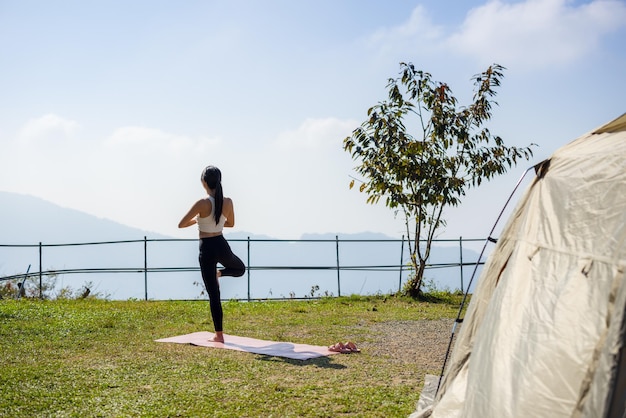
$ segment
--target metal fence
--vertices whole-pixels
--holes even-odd
[[[273,296],[270,284],[276,285],[280,272],[289,272],[290,283],[294,287],[293,275],[303,277],[318,272],[324,272],[325,288],[318,295],[341,295],[359,293],[342,286],[342,282],[353,280],[356,272],[360,278],[367,274],[384,273],[383,284],[378,284],[379,288],[391,291],[400,291],[410,275],[408,244],[406,238],[396,239],[341,239],[337,236],[333,239],[306,239],[292,240],[247,238],[227,240],[246,263],[245,294],[227,298],[241,300],[301,298],[292,290],[289,295]],[[3,254],[3,250],[24,250],[32,252],[22,259],[30,261],[25,272],[0,277],[0,281],[13,280],[21,281],[22,288],[27,279],[38,284],[39,296],[43,295],[43,281],[45,276],[87,275],[106,274],[109,281],[114,273],[141,277],[143,289],[142,299],[155,299],[149,296],[149,289],[161,273],[168,273],[168,277],[187,272],[194,272],[199,278],[199,265],[188,255],[198,253],[188,248],[192,244],[197,245],[197,239],[144,239],[130,240],[57,244],[0,244],[0,261],[11,257]],[[441,268],[460,285],[456,289],[465,290],[466,270],[483,264],[477,253],[467,248],[470,243],[485,242],[485,239],[459,239],[441,239],[433,241],[433,248],[446,247],[446,255],[427,265],[427,274]],[[254,282],[263,280],[269,281],[270,291],[263,297],[251,292]],[[81,260],[85,265],[65,266],[61,268],[43,267],[52,263],[48,259],[64,260]],[[121,260],[119,255],[108,255],[113,245],[125,257],[117,266],[106,265],[106,261],[112,259]],[[313,251],[303,247],[308,245],[322,246]],[[87,247],[96,253],[89,257]],[[168,283],[174,286],[179,283],[170,279]],[[316,297],[315,292],[311,291],[307,297]],[[300,257],[305,253],[311,257]],[[156,299],[169,299],[161,296]]]

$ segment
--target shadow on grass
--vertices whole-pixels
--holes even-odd
[[[299,360],[273,356],[267,355],[258,355],[258,359],[262,361],[275,362],[285,363],[290,364],[296,366],[313,366],[321,368],[332,369],[344,369],[348,367],[341,364],[334,363],[331,357],[327,356],[324,356],[306,360]]]
[[[435,292],[421,293],[416,299],[421,302],[426,302],[436,304],[442,304],[459,305],[463,299],[463,293],[456,291],[457,292],[441,291],[437,291]]]

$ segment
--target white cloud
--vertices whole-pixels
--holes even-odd
[[[407,21],[398,26],[387,28],[382,28],[373,33],[369,40],[369,44],[378,51],[379,59],[377,60],[391,61],[395,63],[399,60],[407,60],[407,54],[411,57],[418,53],[423,53],[429,51],[436,51],[443,39],[444,33],[444,28],[434,23],[424,6],[418,5],[413,11]]]
[[[117,128],[104,142],[106,148],[113,150],[130,151],[145,153],[147,152],[159,154],[168,157],[201,153],[205,152],[217,146],[222,142],[218,139],[214,139],[201,137],[197,138],[192,138],[187,136],[174,134],[151,128],[133,126]]]
[[[30,194],[96,215],[147,229],[157,229],[150,225],[176,225],[177,219],[192,201],[201,195],[199,176],[208,159],[224,153],[221,140],[204,136],[194,136],[167,132],[149,127],[129,126],[118,128],[109,135],[89,138],[75,134],[80,124],[54,114],[31,119],[19,129],[13,141],[9,140],[1,144],[0,155],[3,163],[0,167],[0,189]],[[155,210],[141,209],[152,206]]]
[[[569,0],[528,0],[520,2],[493,0],[468,11],[461,25],[451,30],[433,20],[421,4],[415,8],[408,20],[397,26],[378,30],[369,39],[370,46],[376,50],[380,61],[429,61],[429,68],[436,65],[457,66],[463,61],[450,62],[456,58],[476,60],[480,66],[496,62],[510,68],[530,70],[540,70],[554,65],[563,66],[574,63],[594,52],[604,36],[626,26],[626,2],[618,0],[596,0],[583,4],[576,4]]]
[[[357,126],[354,121],[329,118],[321,119],[306,119],[296,129],[280,133],[270,146],[265,148],[255,157],[265,162],[260,175],[244,179],[248,190],[241,205],[242,219],[251,221],[251,225],[263,225],[274,234],[286,235],[289,230],[301,230],[316,231],[317,218],[294,216],[275,216],[277,209],[287,214],[297,214],[305,208],[314,208],[318,216],[328,218],[325,227],[337,221],[332,216],[336,211],[336,206],[324,202],[331,201],[340,202],[347,191],[348,175],[351,166],[348,154],[342,150],[342,141]],[[278,207],[271,204],[265,204],[260,207],[253,202],[267,202],[267,194],[269,190],[278,196],[292,196],[297,198],[282,199]]]
[[[418,5],[412,12],[408,20],[404,23],[394,27],[381,29],[377,31],[372,35],[371,40],[380,44],[409,43],[413,41],[430,39],[435,40],[441,37],[442,33],[442,27],[438,26],[432,22],[430,17],[426,10],[423,6]]]
[[[343,139],[351,133],[353,129],[357,126],[357,122],[352,120],[340,120],[336,118],[313,119],[309,118],[304,121],[297,129],[280,133],[273,145],[278,148],[282,148],[290,151],[295,149],[304,150],[315,150],[326,149],[330,147],[340,149]]]
[[[23,126],[18,135],[19,139],[27,141],[44,141],[54,139],[64,139],[70,136],[76,132],[79,126],[78,123],[72,120],[66,119],[51,113],[40,117],[31,119]]]
[[[200,173],[208,158],[222,152],[221,139],[202,136],[192,136],[139,126],[128,126],[119,128],[101,141],[99,158],[93,165],[96,172],[104,175],[93,175],[93,184],[96,191],[108,197],[112,201],[125,202],[124,205],[106,205],[106,214],[99,212],[98,203],[87,210],[91,213],[100,213],[106,217],[120,220],[126,224],[139,226],[146,229],[156,229],[152,225],[163,225],[165,230],[176,225],[178,218],[191,202],[201,196]],[[154,210],[141,210],[142,207],[154,208]]]
[[[459,31],[451,35],[447,41],[448,47],[459,54],[476,57],[483,64],[497,62],[506,66],[527,69],[540,69],[555,65],[560,66],[570,64],[590,53],[599,44],[601,37],[610,32],[626,25],[626,3],[615,0],[598,0],[578,6],[566,0],[531,0],[510,4],[495,0],[470,11]]]
[[[349,188],[350,177],[356,164],[342,147],[343,141],[358,125],[357,121],[334,118],[306,119],[296,129],[280,133],[274,142],[254,158],[264,162],[258,169],[236,179],[237,187],[242,190],[237,199],[238,222],[241,229],[283,238],[298,238],[302,232],[330,232],[339,233],[363,231],[363,228],[374,230],[384,229],[396,231],[398,222],[383,205],[374,206],[365,204],[366,196]],[[371,219],[377,219],[376,224],[371,224]]]
[[[67,179],[72,176],[72,169],[81,158],[82,150],[80,138],[77,134],[80,126],[77,122],[52,113],[38,117],[31,118],[18,129],[12,138],[2,141],[0,151],[2,157],[0,189],[25,193],[37,194],[42,191],[39,196],[44,193],[53,194],[55,190],[64,186]]]

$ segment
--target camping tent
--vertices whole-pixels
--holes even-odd
[[[437,394],[432,405],[419,406],[413,417],[624,417],[626,413],[626,224],[626,113],[617,119],[557,150],[552,157],[535,167],[536,175],[513,212],[485,266],[468,308]]]

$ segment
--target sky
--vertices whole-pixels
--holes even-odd
[[[176,224],[196,200],[205,196],[199,177],[206,164],[221,168],[225,195],[233,198],[237,222],[234,231],[294,240],[305,234],[379,232],[399,239],[405,232],[404,220],[383,204],[366,205],[366,195],[348,187],[357,164],[342,147],[343,140],[366,119],[368,108],[386,99],[388,79],[398,77],[401,62],[409,62],[449,85],[462,106],[470,103],[473,91],[471,77],[495,62],[506,67],[489,128],[510,146],[536,145],[534,158],[514,166],[507,174],[469,190],[461,206],[446,210],[447,227],[439,232],[438,238],[485,238],[522,173],[565,144],[626,112],[626,0],[425,1],[319,0],[314,1],[272,0],[197,1],[123,0],[90,1],[0,0],[0,190],[33,196],[146,231],[182,238],[196,237],[194,228],[179,230]]]

